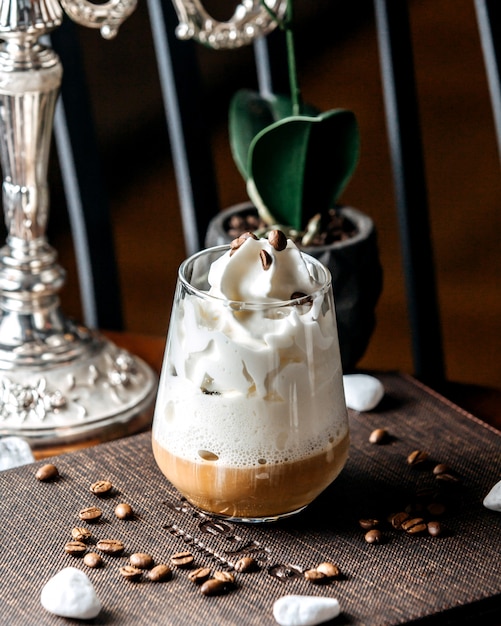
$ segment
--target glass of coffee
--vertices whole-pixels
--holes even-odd
[[[152,444],[155,460],[166,477],[191,504],[205,512],[236,521],[257,522],[275,520],[299,512],[316,498],[341,472],[348,457],[349,433],[330,272],[315,259],[303,253],[278,230],[266,240],[247,235],[227,246],[204,250],[184,261],[180,267],[152,428]]]

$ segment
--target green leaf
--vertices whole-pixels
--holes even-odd
[[[319,213],[324,213],[335,204],[348,182],[357,164],[359,152],[359,131],[355,116],[351,111],[336,109],[314,116],[289,116],[272,123],[256,134],[250,144],[247,165],[245,169],[249,187],[256,192],[261,202],[277,223],[290,226],[298,230],[304,229],[310,218]],[[251,132],[249,126],[246,130],[246,142]],[[243,145],[239,158],[243,161]]]
[[[289,97],[271,94],[267,98],[254,91],[243,89],[235,93],[230,103],[229,114],[229,133],[230,145],[234,161],[245,180],[249,179],[248,160],[250,145],[257,134],[272,124],[280,120],[292,116],[292,102]],[[303,113],[314,116],[318,114],[318,110],[310,106],[305,105]]]

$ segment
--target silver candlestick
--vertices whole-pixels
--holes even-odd
[[[8,233],[6,244],[0,251],[0,435],[15,435],[25,437],[34,448],[51,447],[92,438],[106,439],[143,428],[151,418],[151,408],[156,390],[157,377],[143,361],[120,349],[96,332],[67,319],[61,310],[58,294],[65,281],[65,271],[57,264],[57,253],[47,242],[46,229],[49,210],[47,172],[54,113],[62,77],[62,65],[55,51],[38,41],[61,24],[64,10],[73,20],[86,26],[100,28],[103,38],[113,37],[122,21],[134,10],[136,0],[111,0],[101,5],[82,0],[0,0],[0,155],[3,178],[3,210]]]

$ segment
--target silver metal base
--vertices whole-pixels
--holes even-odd
[[[17,364],[13,367],[10,359],[3,360],[0,348],[0,436],[10,435],[23,437],[35,449],[65,445],[92,439],[103,441],[135,432],[148,426],[151,421],[154,400],[157,388],[157,376],[146,363],[117,346],[99,334],[81,326],[75,326],[69,340],[76,346],[74,351],[69,350],[67,344],[63,351],[65,359],[56,359],[54,363],[30,364],[29,358],[21,365]]]

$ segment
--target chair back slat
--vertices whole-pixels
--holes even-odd
[[[430,234],[427,193],[415,81],[413,54],[407,2],[400,0],[375,0],[375,12],[388,134],[399,225],[411,334],[413,363],[416,376],[428,382],[440,384],[445,379],[445,372],[440,317],[436,287],[435,270]]]
[[[209,220],[220,210],[214,166],[210,144],[208,122],[203,107],[202,82],[193,41],[179,41],[174,33],[178,22],[171,0],[148,0],[148,7],[170,142],[171,152],[176,179],[185,240],[186,254],[190,255],[202,248]]]
[[[54,132],[74,245],[82,304],[83,321],[88,327],[115,330],[123,329],[122,301],[108,200],[100,164],[94,121],[81,58],[75,24],[65,17],[62,24],[51,36],[52,46],[60,57],[64,69],[60,96],[54,121]]]
[[[497,0],[475,0],[475,5],[477,20],[481,43],[485,64],[494,119],[499,157],[501,158],[501,3]]]

